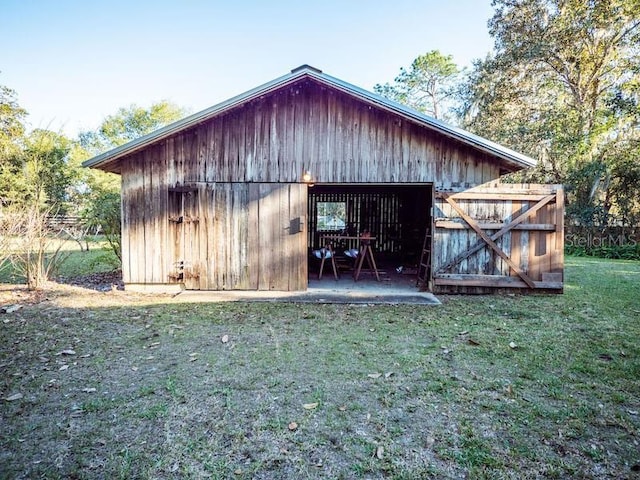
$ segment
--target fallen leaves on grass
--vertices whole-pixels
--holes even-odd
[[[467,341],[468,344],[474,346],[479,346],[480,344],[481,343],[471,338],[470,337]]]
[[[229,342],[229,336],[225,334],[221,338],[221,342],[226,344],[227,343]]]
[[[56,354],[57,356],[64,355],[76,355],[76,353],[74,350],[70,349],[65,349],[67,350],[63,350]]]
[[[518,345],[516,343],[512,342],[510,342],[509,345],[510,348],[513,349],[517,349],[518,347]]]
[[[319,404],[318,402],[313,402],[315,403],[309,403],[303,404],[303,408],[306,410],[312,410],[317,408]]]
[[[376,379],[381,377],[382,375],[382,373],[371,373],[367,375],[369,378]]]
[[[4,398],[4,400],[9,402],[18,400],[23,398],[23,395],[20,393],[16,393]]]
[[[288,428],[290,431],[294,431],[297,430],[298,426],[299,425],[295,422],[293,421],[288,424]]]
[[[375,452],[375,457],[381,460],[382,459],[384,455],[384,451],[385,451],[383,446],[379,445],[376,449]]]
[[[11,304],[13,305],[8,305],[1,308],[2,312],[5,313],[12,313],[22,308],[23,306],[20,304]]]

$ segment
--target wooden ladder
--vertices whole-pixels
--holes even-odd
[[[417,272],[417,287],[422,291],[430,290],[431,262],[431,232],[428,226],[426,228],[424,240]]]

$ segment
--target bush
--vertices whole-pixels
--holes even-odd
[[[565,247],[565,252],[570,255],[585,257],[595,257],[611,259],[640,260],[640,244],[634,245],[608,246],[593,247],[569,246]]]
[[[117,258],[121,261],[121,213],[120,192],[104,191],[96,194],[83,214],[83,216],[88,225],[100,230],[105,236]]]
[[[61,250],[65,241],[58,232],[52,231],[49,227],[48,217],[51,210],[34,205],[25,208],[4,210],[0,219],[0,237],[2,245],[2,256],[0,260],[0,267],[4,267],[7,263],[11,265],[14,272],[24,279],[29,289],[33,290],[41,288],[47,280],[56,274],[65,257]]]
[[[596,257],[612,259],[640,260],[640,250],[639,233],[638,229],[623,227],[601,227],[603,228],[568,225],[565,232],[565,252],[571,255]]]

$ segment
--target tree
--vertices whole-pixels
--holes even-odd
[[[56,232],[51,229],[48,219],[50,215],[58,213],[65,208],[68,188],[73,181],[73,171],[67,163],[70,141],[63,136],[43,129],[35,130],[27,134],[24,122],[27,112],[17,104],[15,92],[0,85],[0,266],[10,263],[14,272],[23,277],[29,289],[38,289],[55,272],[63,258],[61,248],[63,244]]]
[[[416,58],[408,70],[401,68],[400,73],[395,79],[393,84],[375,85],[374,92],[428,114],[436,118],[447,118],[447,107],[458,83],[460,71],[450,55],[443,55],[436,49]]]
[[[0,203],[4,203],[8,201],[8,192],[12,185],[14,172],[19,168],[20,162],[19,158],[25,130],[24,124],[24,120],[27,114],[25,110],[20,107],[17,101],[15,91],[5,86],[0,85]]]
[[[61,134],[43,129],[36,129],[27,133],[24,121],[28,113],[17,103],[16,93],[7,87],[0,85],[0,199],[4,203],[23,205],[34,203],[51,207],[53,211],[64,211],[67,207],[69,189],[77,177],[77,168],[69,163],[70,140]]]
[[[629,162],[637,161],[628,147],[638,140],[640,65],[640,6],[637,0],[494,0],[495,14],[488,24],[495,41],[495,54],[476,64],[465,90],[462,112],[468,129],[538,158],[539,167],[519,177],[528,180],[566,182],[570,204],[568,210],[587,223],[602,222],[614,216],[630,217],[621,211],[611,190],[615,185],[630,184],[624,176],[635,169],[620,168],[622,158]]]
[[[119,109],[116,114],[108,116],[95,131],[87,131],[79,134],[79,144],[92,155],[97,155],[152,132],[185,116],[186,110],[168,101],[161,101],[153,104],[147,109],[134,105]]]
[[[618,89],[624,89],[640,57],[637,46],[640,41],[640,6],[636,0],[494,0],[493,5],[497,8],[496,13],[489,23],[490,32],[496,43],[496,55],[503,62],[518,64],[528,74],[561,88],[567,94],[565,106],[576,113],[582,135],[587,139],[596,129],[604,100]]]
[[[71,147],[71,141],[63,135],[49,130],[35,129],[26,138],[23,152],[24,164],[28,195],[24,198],[36,202],[44,202],[57,213],[64,213],[68,210],[69,192],[78,177],[78,170],[69,163],[69,154]]]
[[[77,177],[77,169],[67,162],[71,143],[64,135],[42,129],[36,129],[16,141],[16,146],[10,154],[3,158],[0,168],[0,194],[5,204],[9,203],[18,205],[37,204],[49,207],[55,213],[65,213],[69,207],[69,193],[73,183]]]
[[[24,121],[27,113],[24,109],[20,107],[17,101],[15,92],[6,86],[0,85],[0,160],[4,162],[8,158],[14,155],[19,147],[19,142],[25,132]]]

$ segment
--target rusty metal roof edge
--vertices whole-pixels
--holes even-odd
[[[535,160],[501,145],[457,127],[453,126],[386,98],[324,73],[319,69],[306,65],[294,69],[289,73],[185,118],[161,128],[137,139],[117,147],[83,162],[83,167],[96,167],[118,159],[168,137],[180,131],[206,121],[223,112],[273,91],[306,76],[314,79],[390,111],[434,129],[444,134],[511,162],[522,168],[527,168],[536,164]]]

